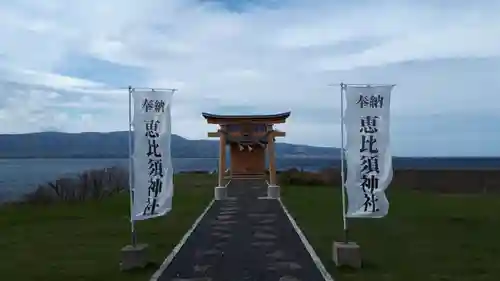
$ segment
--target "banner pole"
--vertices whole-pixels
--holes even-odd
[[[341,177],[342,185],[341,189],[342,199],[342,210],[343,222],[344,240],[345,244],[349,242],[348,235],[348,226],[346,214],[347,213],[346,202],[346,191],[344,165],[345,144],[344,141],[344,96],[346,84],[342,83],[340,85],[340,94],[341,108],[340,112],[341,140],[341,149],[340,153],[341,169]]]
[[[129,169],[129,184],[130,206],[130,212],[131,234],[131,242],[133,247],[135,248],[137,243],[137,238],[135,228],[135,223],[133,215],[134,196],[133,181],[133,160],[132,155],[133,151],[132,138],[132,95],[133,89],[130,85],[128,88],[129,97],[128,95],[129,110],[128,115],[129,123],[128,130],[129,128],[128,135],[128,139]]]

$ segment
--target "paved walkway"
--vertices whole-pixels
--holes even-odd
[[[159,277],[158,281],[185,281],[189,280],[204,281],[290,281],[294,280],[315,281],[325,280],[290,222],[279,201],[275,200],[257,199],[266,195],[265,182],[232,181],[228,189],[229,196],[233,200],[215,201],[186,242]]]

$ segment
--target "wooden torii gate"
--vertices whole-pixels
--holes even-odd
[[[279,131],[274,129],[274,124],[285,123],[287,118],[290,116],[290,112],[266,115],[221,115],[206,113],[202,113],[208,124],[219,124],[219,129],[215,132],[209,132],[208,137],[219,137],[219,152],[218,185],[215,191],[215,195],[216,199],[221,199],[226,196],[225,179],[246,179],[267,178],[266,174],[266,153],[267,151],[269,177],[268,196],[274,198],[279,197],[279,188],[276,179],[275,138],[286,136],[285,132]],[[224,177],[226,169],[226,145],[230,148],[230,163],[229,175]]]

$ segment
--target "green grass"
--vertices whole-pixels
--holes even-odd
[[[342,225],[340,188],[323,187],[284,187],[282,195],[284,202],[302,229],[329,271],[337,281],[357,280],[394,280],[398,281],[463,280],[471,281],[482,280],[500,280],[500,195],[443,195],[417,192],[391,188],[388,195],[391,203],[389,214],[385,219],[349,219],[350,238],[360,245],[364,264],[363,268],[357,271],[344,268],[336,269],[331,258],[333,240],[341,241],[343,237]]]
[[[138,240],[149,244],[151,257],[156,264],[145,270],[125,273],[119,271],[120,248],[130,243],[129,198],[127,193],[100,201],[89,202],[74,204],[60,203],[49,206],[37,206],[25,204],[0,206],[0,279],[21,281],[46,280],[56,281],[61,280],[125,280],[148,280],[159,265],[211,200],[216,179],[206,175],[180,175],[175,178],[173,211],[164,217],[137,222]]]
[[[332,187],[304,187],[284,187],[282,193],[284,202],[303,230],[325,264],[337,281],[380,280],[410,281],[435,280],[500,280],[500,203],[500,197],[493,195],[442,195],[399,190],[391,187],[389,194],[391,208],[388,217],[381,219],[349,220],[351,239],[360,244],[365,267],[360,270],[336,269],[331,259],[332,241],[342,239],[342,227],[340,190]],[[100,201],[72,204],[62,203],[49,206],[38,206],[25,204],[0,206],[0,279],[21,281],[42,280],[122,280],[127,281],[148,279],[212,198],[215,176],[186,174],[176,176],[173,209],[167,216],[137,223],[139,242],[150,243],[151,259],[157,263],[145,270],[125,273],[118,271],[120,248],[130,242],[129,205],[128,193]]]

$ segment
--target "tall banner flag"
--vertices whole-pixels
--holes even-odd
[[[132,220],[144,220],[165,215],[172,209],[173,185],[173,169],[171,157],[171,106],[173,91],[158,91],[154,90],[140,91],[134,90],[132,93],[134,114],[132,123],[133,129],[133,138],[134,142],[132,155],[133,175],[133,179]]]
[[[393,172],[389,130],[390,124],[390,107],[391,93],[394,85],[380,86],[352,86],[346,85],[345,93],[346,97],[346,107],[343,120],[346,131],[346,156],[347,176],[345,186],[347,192],[348,202],[346,217],[355,218],[380,218],[387,215],[389,208],[389,203],[385,191],[392,180]]]

